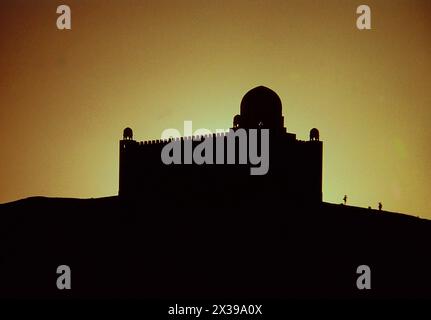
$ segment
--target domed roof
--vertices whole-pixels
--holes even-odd
[[[245,126],[250,128],[263,127],[269,128],[282,126],[282,105],[281,100],[277,94],[272,90],[263,86],[259,86],[252,89],[245,94],[241,102],[240,109],[241,120],[245,125]]]
[[[126,127],[123,132],[123,139],[125,140],[129,140],[133,139],[133,132],[131,128],[130,127]]]
[[[316,128],[312,128],[310,131],[310,140],[315,140],[319,141],[320,137],[319,136],[319,130]]]
[[[317,134],[318,136],[319,132],[317,128],[313,128],[310,130],[310,134],[315,135]]]

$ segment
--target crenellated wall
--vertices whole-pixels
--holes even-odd
[[[265,199],[272,196],[283,197],[288,201],[297,201],[318,202],[322,201],[322,161],[323,145],[321,141],[299,141],[293,133],[270,134],[269,155],[269,170],[267,174],[262,176],[250,176],[250,170],[251,164],[227,164],[227,133],[220,133],[208,135],[144,141],[139,142],[129,139],[120,140],[120,176],[119,195],[123,197],[139,197],[171,191],[174,185],[178,190],[176,201],[181,201],[189,193],[198,193],[204,190],[212,190],[213,194],[218,194],[222,201],[236,201],[241,198],[254,197]],[[207,138],[213,138],[213,164],[176,164],[166,165],[161,160],[162,149],[171,141],[176,141],[181,144],[182,159],[184,163],[184,144],[190,141],[193,148]],[[216,147],[223,143],[224,164],[216,164]],[[238,154],[237,140],[235,148]]]

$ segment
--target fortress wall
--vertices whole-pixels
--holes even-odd
[[[131,140],[120,140],[120,195],[138,195],[156,193],[179,188],[183,193],[187,190],[191,193],[199,189],[222,190],[224,197],[231,193],[235,194],[237,189],[247,189],[258,196],[260,192],[273,192],[288,198],[304,198],[321,201],[322,193],[322,141],[303,141],[292,139],[292,135],[287,133],[284,137],[270,140],[270,170],[267,176],[250,176],[250,165],[229,165],[225,164],[203,165],[192,164],[176,165],[166,165],[161,162],[161,150],[170,142],[174,140],[181,143],[182,161],[184,161],[184,145],[191,140],[193,149],[203,141],[195,141],[196,137],[185,137],[161,140],[154,140],[138,142]],[[227,137],[225,132],[220,134],[205,135],[200,138],[213,137],[213,163],[216,163],[217,140],[223,139],[224,151],[224,163],[227,163]],[[238,147],[236,143],[236,155],[238,152]]]

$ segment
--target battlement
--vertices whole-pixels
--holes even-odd
[[[209,138],[216,139],[224,138],[224,139],[228,137],[230,130],[225,132],[219,132],[210,134],[179,137],[175,137],[164,139],[154,139],[150,140],[138,141],[131,139],[125,139],[119,140],[124,142],[123,147],[124,148],[131,144],[136,145],[140,147],[150,146],[154,147],[156,146],[163,147],[167,144],[173,141],[177,141],[183,143],[188,141],[192,141],[194,143],[198,143],[204,140]],[[302,140],[296,139],[296,135],[291,133],[283,133],[280,138],[285,138],[295,142],[301,145],[313,143],[323,143],[319,140]]]
[[[129,141],[135,143],[136,143],[140,146],[153,145],[158,145],[163,146],[173,141],[182,141],[180,142],[189,141],[201,141],[204,139],[211,138],[215,139],[220,138],[227,137],[227,136],[229,132],[225,132],[221,132],[203,135],[198,135],[179,137],[175,137],[164,139],[156,139],[150,140],[138,141],[131,139],[124,139],[120,141]]]

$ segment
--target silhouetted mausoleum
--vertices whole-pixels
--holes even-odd
[[[250,167],[256,166],[249,162],[245,164],[216,164],[216,147],[219,142],[224,143],[224,159],[226,159],[227,134],[212,134],[214,164],[164,164],[161,159],[162,149],[172,140],[157,140],[140,142],[133,140],[133,131],[129,128],[125,128],[120,145],[119,193],[121,197],[143,198],[149,200],[153,197],[163,198],[168,203],[180,203],[186,205],[203,205],[209,201],[214,205],[221,203],[235,206],[257,203],[263,204],[274,199],[291,203],[317,203],[322,201],[322,158],[323,146],[316,128],[311,129],[309,141],[297,140],[294,133],[287,132],[284,122],[281,100],[275,92],[268,88],[259,86],[246,93],[241,102],[239,115],[234,117],[232,130],[245,129],[246,133],[253,129],[269,129],[269,165],[267,175],[250,175]],[[183,151],[185,143],[191,143],[194,147],[203,141],[193,141],[193,137],[176,138]],[[236,140],[236,158],[238,158],[238,140]]]

